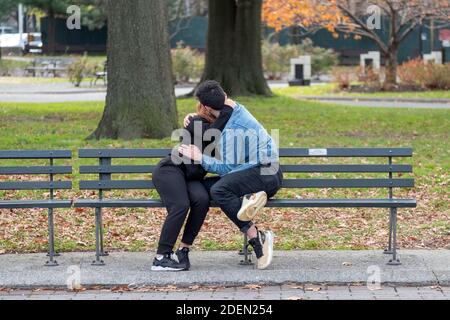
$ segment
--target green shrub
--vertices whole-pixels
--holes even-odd
[[[311,55],[312,59],[312,71],[314,75],[319,75],[329,71],[338,64],[338,54],[333,50],[314,46],[312,40],[308,39],[305,39],[300,46],[300,55]]]
[[[202,74],[204,66],[204,55],[193,49],[189,47],[185,47],[180,41],[175,49],[172,49],[172,55],[173,71],[175,78],[177,82],[188,83],[192,79],[199,79]]]
[[[333,50],[315,47],[310,39],[306,39],[299,45],[291,45],[281,46],[277,43],[271,43],[267,40],[263,42],[262,46],[263,62],[264,69],[268,78],[271,79],[280,79],[288,74],[290,69],[290,59],[298,57],[302,55],[310,55],[312,58],[312,71],[313,75],[319,75],[324,73],[330,71],[333,66],[337,65],[338,61],[338,55]]]
[[[3,58],[4,59],[0,59],[0,76],[11,76],[19,74],[21,75],[23,74],[23,70],[27,65],[28,63],[24,61],[11,60]]]
[[[267,76],[271,80],[276,79],[280,79],[284,76],[289,73],[290,67],[290,59],[298,57],[300,53],[298,46],[292,45],[281,46],[277,43],[271,43],[268,41],[263,41],[262,47],[263,63],[263,67]]]
[[[84,78],[93,74],[96,68],[96,66],[91,63],[88,58],[87,54],[84,54],[83,57],[78,59],[68,67],[68,74],[69,80],[75,87],[79,87]]]

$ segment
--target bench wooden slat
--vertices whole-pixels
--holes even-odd
[[[78,153],[79,153],[79,158],[163,158],[171,153],[171,149],[80,149]]]
[[[151,173],[156,166],[154,165],[130,165],[112,166],[108,166],[80,166],[79,170],[81,174],[88,174],[109,173],[113,174],[116,173]]]
[[[70,208],[72,205],[72,201],[68,200],[11,200],[9,201],[0,201],[0,209],[13,209],[46,208]]]
[[[17,166],[15,167],[0,167],[0,175],[19,175],[26,174],[24,175],[43,174],[72,174],[72,167],[68,166]]]
[[[401,173],[408,173],[412,172],[412,165],[361,165],[357,164],[353,165],[318,165],[308,164],[306,165],[281,165],[282,171],[286,173],[366,173],[382,173],[386,172]],[[157,165],[125,165],[107,166],[93,165],[91,166],[80,166],[79,170],[81,174],[118,173],[151,173]]]
[[[308,148],[291,148],[287,149],[280,149],[280,157],[413,157],[413,148],[322,148],[324,149],[318,148],[314,149]]]
[[[277,207],[294,208],[301,207],[305,208],[312,207],[330,207],[351,208],[366,207],[379,208],[402,207],[416,207],[416,201],[412,199],[294,199],[272,199],[267,202],[267,207]],[[94,208],[98,207],[113,208],[135,208],[139,207],[156,208],[163,208],[164,206],[160,199],[109,199],[107,200],[76,200],[74,203],[74,207],[83,208]],[[218,207],[215,203],[211,202],[211,207]]]
[[[104,181],[96,180],[86,180],[84,181],[80,181],[79,186],[80,190],[105,190],[114,189],[118,190],[123,189],[154,189],[155,187],[152,181],[148,180],[102,180]]]
[[[305,165],[281,165],[282,171],[288,173],[355,173],[382,173],[386,172],[401,173],[408,173],[412,172],[412,165],[364,165],[359,164],[345,165],[340,165],[332,164],[328,165],[316,164],[307,164]]]
[[[417,205],[416,200],[412,199],[274,199],[267,202],[267,207],[294,208],[300,207],[301,208],[329,208],[333,207],[342,208],[398,208],[400,207],[405,208],[415,208]]]
[[[412,157],[413,153],[412,148],[329,148],[325,149],[289,148],[282,148],[280,151],[280,157]],[[79,149],[79,158],[99,158],[103,157],[108,158],[162,158],[170,154],[172,149]]]
[[[414,179],[284,179],[282,187],[285,188],[378,188],[401,187],[414,187]],[[154,189],[155,187],[152,181],[148,180],[85,180],[80,182],[80,189],[85,190],[98,190],[121,189]]]
[[[30,150],[0,150],[0,159],[49,159],[53,158],[54,159],[70,159],[72,156],[72,152],[68,150],[36,150],[38,151]]]
[[[400,187],[414,187],[414,179],[283,179],[283,188],[377,188]]]
[[[28,182],[0,182],[0,190],[28,190],[61,189],[72,189],[72,181],[56,181],[52,182],[48,181],[40,182],[42,181],[30,181]]]

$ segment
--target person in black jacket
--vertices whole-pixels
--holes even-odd
[[[190,266],[189,255],[189,249],[197,236],[203,224],[209,210],[210,196],[202,182],[207,173],[200,164],[196,164],[186,158],[180,160],[177,155],[172,154],[160,161],[153,172],[152,180],[167,210],[167,216],[163,225],[158,245],[157,253],[152,266],[152,271],[174,271],[189,270]],[[203,105],[199,104],[197,114],[188,115],[189,121],[185,123],[185,135],[180,138],[182,144],[191,145],[193,141],[199,143],[198,147],[203,150],[215,141],[204,141],[203,136],[207,130],[212,129],[222,131],[233,113],[233,109],[222,102],[218,101],[215,108],[220,111],[220,115],[216,118],[209,113]],[[180,247],[175,253],[178,261],[172,258],[173,249],[185,221],[186,222]]]

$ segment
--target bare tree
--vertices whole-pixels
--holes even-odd
[[[336,3],[348,20],[344,23],[337,26],[337,30],[347,32],[371,39],[376,43],[379,48],[381,53],[386,60],[386,77],[384,85],[386,89],[391,88],[397,84],[398,50],[400,45],[414,29],[428,19],[442,20],[446,20],[450,19],[450,2],[447,0],[375,0],[359,1],[358,6],[355,6],[355,1],[349,0],[337,0]],[[364,10],[370,6],[377,6],[382,16],[386,17],[389,22],[388,30],[384,30],[378,31],[370,26],[367,22],[355,8],[364,9]],[[382,36],[387,34],[387,37]]]
[[[180,32],[189,28],[193,18],[197,16],[205,15],[207,12],[207,4],[206,0],[171,0],[168,2],[169,10],[169,23],[175,27],[172,31],[170,35],[170,39],[174,38]]]

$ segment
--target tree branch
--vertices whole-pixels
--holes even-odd
[[[340,4],[338,4],[338,8],[342,10],[363,32],[364,30],[364,36],[368,37],[375,41],[383,52],[386,53],[388,52],[388,48],[386,45],[378,35],[372,30],[367,27],[366,23],[359,18],[354,14],[347,8],[344,6]],[[355,33],[354,32],[354,31],[349,30],[349,32]]]

